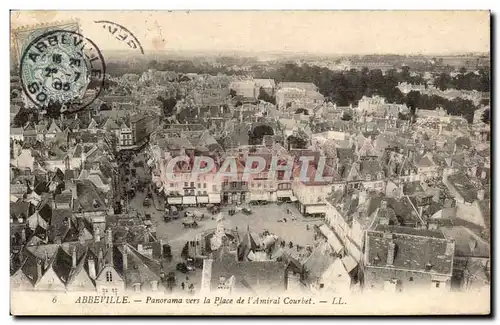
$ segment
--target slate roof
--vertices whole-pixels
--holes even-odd
[[[419,271],[451,276],[454,250],[453,243],[444,238],[442,232],[405,227],[383,226],[377,226],[376,230],[368,230],[366,237],[366,241],[365,265],[390,269],[395,268],[411,271]],[[390,242],[395,243],[395,249],[394,260],[392,266],[386,265],[388,251]]]
[[[220,277],[227,279],[234,275],[235,280],[235,291],[266,292],[277,292],[285,289],[285,274],[286,264],[280,262],[268,261],[260,261],[256,262],[248,261],[236,261],[235,258],[228,254],[223,254],[220,259],[213,260],[210,282],[212,291],[218,287]]]

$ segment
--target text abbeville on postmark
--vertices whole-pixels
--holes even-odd
[[[21,82],[24,91],[29,99],[38,107],[45,108],[51,103],[58,103],[65,106],[70,111],[75,111],[84,108],[93,102],[99,95],[103,88],[106,68],[104,59],[97,45],[91,40],[76,32],[65,30],[55,30],[43,34],[32,41],[26,48],[22,56],[20,64]]]

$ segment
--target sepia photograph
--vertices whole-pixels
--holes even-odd
[[[489,315],[491,311],[491,83],[491,12],[486,10],[351,10],[212,11],[184,10],[10,10],[10,154],[9,158],[10,234],[10,311],[13,316],[54,315],[186,315],[325,315],[329,316],[394,315]]]

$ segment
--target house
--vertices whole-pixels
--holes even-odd
[[[10,138],[13,140],[18,141],[24,141],[23,128],[19,127],[20,128],[11,128],[10,134]]]
[[[369,189],[381,192],[385,192],[385,173],[380,162],[377,160],[363,160],[356,162],[352,163],[350,170],[345,174],[345,179],[347,182],[347,189]]]
[[[453,241],[446,239],[442,232],[408,227],[380,225],[374,229],[366,231],[364,262],[364,290],[394,292],[419,290],[423,289],[444,292],[450,291],[453,266],[453,258],[455,250],[455,245]]]
[[[201,291],[207,293],[222,294],[224,295],[233,293],[257,295],[258,294],[277,294],[285,292],[287,285],[286,264],[282,262],[272,261],[238,261],[227,251],[221,250],[220,255],[204,260],[201,285]]]
[[[341,256],[337,255],[332,247],[326,241],[318,245],[304,263],[303,265],[304,273],[304,281],[311,290],[313,292],[321,294],[346,293],[350,291],[352,281],[350,276],[342,262]]]
[[[434,162],[432,153],[430,152],[429,152],[419,158],[416,159],[415,165],[420,179],[424,180],[429,178],[438,177],[439,175],[439,170],[438,165]]]
[[[441,229],[446,238],[455,241],[455,251],[453,267],[453,279],[452,286],[460,290],[468,291],[482,289],[486,287],[489,288],[491,275],[490,264],[490,244],[465,226],[453,226],[451,227],[443,227]]]

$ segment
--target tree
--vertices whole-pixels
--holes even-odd
[[[353,118],[351,113],[345,112],[343,112],[341,119],[345,121],[349,121],[353,119],[351,118]]]
[[[289,149],[293,148],[294,149],[305,149],[308,143],[308,141],[301,137],[292,135],[287,138],[288,146]]]
[[[186,259],[189,257],[189,242],[186,242],[186,243],[183,248],[181,252],[181,258]]]
[[[308,110],[303,108],[300,108],[296,110],[295,113],[296,114],[298,114],[309,115],[309,114]]]
[[[274,104],[276,103],[275,98],[276,97],[271,96],[267,93],[263,87],[260,87],[259,92],[258,99],[267,102]]]
[[[160,96],[156,99],[159,100],[162,104],[162,111],[164,116],[168,117],[174,115],[174,109],[177,103],[177,102],[176,98],[172,97],[165,98],[161,96]]]
[[[163,256],[161,256],[169,261],[171,261],[172,257],[171,248],[171,246],[167,244],[164,244],[163,247]]]
[[[234,89],[230,89],[229,96],[230,94],[231,98],[234,98],[237,94],[235,90]]]
[[[273,128],[267,125],[263,124],[263,125],[256,126],[253,130],[253,131],[249,132],[249,144],[254,145],[258,144],[262,144],[263,137],[266,135],[274,135],[274,131]]]

